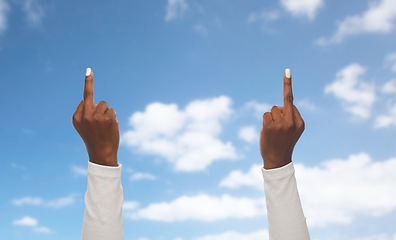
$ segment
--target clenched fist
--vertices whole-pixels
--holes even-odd
[[[293,150],[296,143],[305,129],[305,124],[297,108],[293,104],[293,98],[291,78],[290,70],[287,68],[283,76],[283,107],[277,106],[273,106],[270,112],[263,113],[263,125],[260,134],[260,150],[264,163],[264,169],[269,169],[278,168],[287,165],[292,161],[291,159]]]
[[[101,100],[98,104],[94,104],[93,73],[90,68],[87,68],[86,74],[83,100],[79,104],[73,116],[72,121],[74,127],[78,132],[84,143],[88,153],[90,162],[102,165],[113,166],[118,166],[117,157],[118,147],[119,149],[120,135],[119,124],[116,118],[116,113],[114,109],[108,107],[107,103]]]

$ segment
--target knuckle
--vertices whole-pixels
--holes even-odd
[[[284,85],[289,86],[291,86],[291,78],[289,79],[286,78],[286,81],[284,81]]]
[[[86,91],[85,93],[84,91],[84,98],[86,98],[90,96],[91,96],[92,93],[90,91]]]
[[[270,123],[268,127],[271,131],[272,130],[278,131],[280,129],[280,125],[279,122],[274,122],[271,124]]]
[[[108,116],[110,118],[115,118],[116,114],[115,115],[115,110],[111,108],[109,108],[106,112],[106,116]]]
[[[280,122],[279,121],[276,125],[276,127],[277,131],[281,131],[284,127],[284,126],[285,125]]]
[[[93,118],[93,120],[98,121],[100,121],[101,117],[99,115],[95,114]]]
[[[73,122],[79,122],[80,119],[78,118],[76,114],[73,114],[72,119]]]
[[[293,103],[293,95],[289,94],[287,94],[284,98],[284,100],[288,102]]]
[[[272,124],[265,124],[261,130],[261,133],[267,133],[271,131],[272,131],[273,127]]]
[[[263,125],[263,129],[265,126],[266,128],[269,123],[268,119],[266,116],[263,120],[262,127]]]
[[[91,117],[88,115],[84,115],[82,118],[82,122],[87,123],[92,121],[92,117]]]
[[[300,129],[305,130],[305,121],[302,119],[301,118]]]
[[[296,128],[296,126],[293,121],[287,121],[285,124],[285,128],[289,131],[294,131]]]

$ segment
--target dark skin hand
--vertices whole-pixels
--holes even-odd
[[[98,104],[94,104],[93,71],[90,75],[85,77],[84,98],[79,104],[73,116],[72,121],[73,125],[85,144],[89,157],[89,161],[96,164],[116,167],[118,166],[117,157],[118,147],[119,149],[120,135],[119,124],[116,118],[116,113],[114,109],[108,107],[107,103],[101,100]]]
[[[283,79],[283,107],[279,106],[273,106],[270,112],[263,113],[263,125],[260,134],[260,150],[264,163],[264,169],[272,169],[281,167],[289,164],[292,160],[292,153],[295,145],[305,129],[305,124],[298,110],[293,103],[293,98],[291,76],[287,78],[284,72]]]

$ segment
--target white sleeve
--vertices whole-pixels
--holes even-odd
[[[123,220],[122,216],[123,194],[123,189],[121,183],[121,163],[117,167],[113,167],[95,164],[89,161],[87,173],[88,177],[87,190],[85,196],[85,210],[83,219],[83,223],[81,240],[123,240]]]
[[[310,238],[306,221],[302,208],[298,192],[293,162],[292,162],[282,167],[267,170],[262,167],[262,172],[264,180],[264,186],[268,219],[269,239],[272,240],[309,240]]]

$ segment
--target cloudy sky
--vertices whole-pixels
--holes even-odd
[[[268,226],[258,140],[262,115],[274,105],[282,105],[282,74],[287,67],[291,69],[295,102],[307,126],[295,148],[293,158],[298,189],[312,240],[396,240],[396,0],[276,0],[272,1],[242,0],[210,0],[110,1],[0,0],[0,67],[2,116],[0,120],[1,139],[0,200],[0,237],[11,240],[76,240],[81,236],[88,155],[81,139],[72,124],[72,116],[83,95],[85,71],[88,66],[94,71],[95,103],[105,101],[116,110],[121,136],[118,160],[122,165],[124,235],[126,240],[268,240]]]

